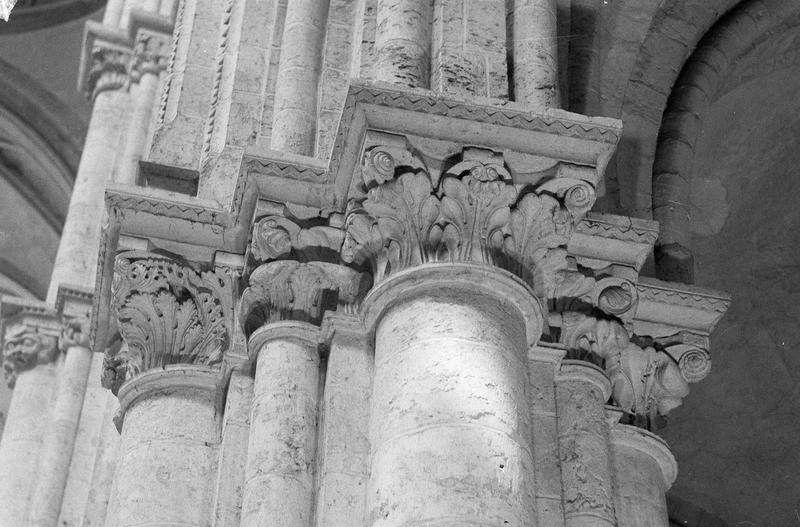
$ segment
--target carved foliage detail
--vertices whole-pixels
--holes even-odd
[[[367,197],[351,203],[345,223],[346,234],[341,257],[348,262],[370,261],[376,282],[393,272],[427,262],[444,261],[471,261],[501,266],[525,277],[545,260],[550,250],[567,245],[576,217],[562,204],[563,196],[570,194],[569,187],[558,195],[548,191],[540,193],[521,191],[512,181],[499,156],[475,149],[467,149],[463,160],[451,167],[437,181],[425,170],[406,160],[396,174],[389,174],[399,163],[392,158],[391,150],[375,148],[367,153],[370,170],[364,169]],[[562,267],[566,253],[561,251],[558,267]],[[583,187],[585,182],[573,184]]]
[[[93,49],[91,55],[91,65],[88,73],[87,84],[88,93],[93,96],[104,90],[112,90],[124,86],[126,82],[128,69],[132,55],[130,50],[108,45],[96,45]]]
[[[143,73],[150,73],[157,74],[166,69],[171,42],[170,36],[162,33],[157,33],[141,30],[136,35],[133,48],[132,59],[130,66],[131,73],[134,79],[138,79]]]
[[[231,337],[232,305],[232,289],[229,277],[221,270],[200,272],[167,258],[152,254],[143,255],[123,253],[115,261],[111,306],[117,320],[119,330],[125,345],[116,354],[107,353],[103,384],[115,391],[126,380],[140,372],[171,364],[188,364],[213,365],[220,363]]]
[[[612,399],[629,417],[633,424],[645,428],[654,428],[659,418],[680,405],[689,391],[688,384],[675,360],[666,353],[651,346],[640,347],[632,342],[623,326],[615,320],[604,320],[577,313],[565,313],[560,342],[565,344],[573,358],[601,362],[612,385]]]
[[[247,335],[266,324],[284,320],[294,320],[319,324],[326,309],[335,309],[339,303],[354,302],[369,286],[361,273],[344,266],[322,262],[301,263],[293,260],[282,260],[268,263],[260,266],[250,275],[248,288],[243,292],[239,306],[240,319]]]

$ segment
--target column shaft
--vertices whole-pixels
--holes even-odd
[[[496,98],[507,98],[509,93],[506,40],[505,0],[473,0],[466,2],[459,0],[437,0],[434,4],[433,16],[431,89],[444,93],[458,95],[471,95]]]
[[[72,346],[67,350],[63,366],[59,374],[55,403],[44,439],[39,463],[38,474],[31,500],[28,525],[39,527],[51,527],[57,524],[62,503],[85,393],[92,359],[91,350],[81,346]]]
[[[77,174],[48,292],[48,302],[54,303],[60,284],[68,284],[91,289],[94,285],[97,254],[104,210],[104,198],[105,184],[110,178],[119,142],[119,136],[128,101],[128,94],[119,90],[107,90],[99,93],[96,97],[83,151]]]
[[[514,100],[538,107],[560,107],[558,87],[557,4],[556,0],[513,0],[510,4],[511,10],[508,14],[508,26],[511,34],[513,69],[513,88]]]
[[[533,448],[535,467],[536,489],[536,504],[538,523],[539,527],[565,527],[563,506],[560,457],[559,453],[555,379],[558,367],[564,354],[563,349],[542,343],[528,348],[528,374],[530,385]]]
[[[279,322],[262,327],[252,335],[249,346],[256,346],[257,358],[242,511],[242,527],[309,527],[313,514],[314,467],[315,463],[320,364],[317,348],[318,328],[302,322]],[[268,338],[259,345],[254,343],[262,338]],[[272,338],[266,336],[274,330]]]
[[[48,421],[55,376],[55,366],[51,364],[37,366],[29,370],[18,373],[7,419],[0,444],[0,473],[7,476],[0,479],[0,526],[20,526],[24,524],[30,498],[35,482],[37,463],[42,441]]]
[[[113,27],[118,25],[120,20],[122,11],[126,0],[109,0],[106,4],[104,12],[103,21],[104,25]]]
[[[565,519],[566,527],[616,527],[613,500],[613,488],[610,461],[609,442],[604,406],[611,390],[609,382],[602,371],[591,364],[565,360],[561,368],[561,374],[556,383],[559,437]]]
[[[118,166],[118,172],[115,179],[120,183],[135,184],[138,172],[138,163],[143,157],[153,121],[153,112],[156,101],[159,84],[159,78],[157,74],[150,72],[144,72],[137,83],[131,86],[131,92],[132,106],[125,137],[124,150]]]
[[[361,514],[365,505],[365,490],[369,476],[370,447],[368,430],[373,369],[373,353],[363,323],[355,317],[329,312],[323,324],[323,333],[327,330],[332,332],[325,379],[325,389],[322,397],[318,457],[316,526],[323,527],[353,524],[354,513]]]
[[[240,523],[243,485],[246,466],[249,425],[250,427],[249,414],[252,403],[253,391],[253,380],[249,373],[236,370],[232,373],[227,393],[219,458],[219,468],[215,496],[214,519],[213,526],[218,527],[239,527]]]
[[[615,425],[611,431],[611,438],[615,487],[615,503],[619,527],[669,527],[669,522],[666,501],[666,492],[674,481],[677,471],[675,460],[664,441],[647,431],[627,425]]]
[[[118,399],[107,389],[102,387],[98,381],[103,375],[103,353],[94,352],[93,356],[70,464],[58,525],[79,525],[83,527],[97,527],[103,525],[119,449],[120,436],[113,422],[113,418],[119,407]]]
[[[376,58],[374,67],[376,80],[412,88],[428,88],[430,84],[430,59],[432,12],[432,0],[377,0],[377,23],[375,47]]]
[[[105,524],[114,526],[155,525],[167,527],[207,526],[210,518],[216,467],[216,452],[219,440],[219,426],[215,401],[218,372],[208,367],[180,365],[143,373],[122,385],[119,394],[124,419],[121,452]]]
[[[317,118],[317,96],[321,59],[329,0],[293,0],[287,4],[274,105],[275,113],[273,122],[271,148],[309,156],[314,154]]]
[[[497,525],[531,526],[535,524],[534,472],[530,441],[530,418],[525,360],[526,343],[523,317],[508,305],[475,291],[453,290],[432,283],[428,293],[391,304],[377,323],[375,343],[375,367],[370,424],[371,472],[367,493],[367,525],[371,527]]]
[[[78,516],[83,520],[82,527],[99,527],[107,525],[105,518],[107,517],[110,498],[113,491],[114,481],[121,444],[120,435],[115,426],[113,420],[119,406],[118,402],[109,390],[105,391],[111,397],[105,400],[104,412],[98,416],[103,419],[105,425],[98,432],[95,455],[87,483],[89,487],[86,497],[82,515]],[[72,476],[75,471],[70,471]]]

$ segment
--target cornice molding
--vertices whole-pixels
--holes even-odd
[[[351,106],[362,103],[408,110],[415,112],[451,117],[487,124],[497,124],[526,130],[541,131],[552,134],[617,144],[621,136],[621,126],[619,120],[608,118],[592,118],[558,109],[550,109],[533,111],[525,105],[508,101],[501,105],[494,99],[487,99],[485,104],[475,102],[476,98],[459,100],[451,94],[446,95],[428,90],[399,89],[394,85],[385,83],[356,81],[351,84],[345,111]]]
[[[634,325],[637,334],[662,337],[682,331],[687,331],[707,336],[711,333],[730,305],[731,297],[725,293],[690,285],[666,282],[652,278],[642,277],[637,285],[640,300]]]
[[[368,276],[346,266],[323,262],[312,262],[302,263],[291,260],[280,260],[264,264],[255,269],[249,276],[249,285],[242,294],[239,304],[239,318],[247,336],[262,327],[275,322],[288,321],[306,322],[319,326],[326,310],[334,310],[340,305],[355,303],[365,294],[371,283]]]

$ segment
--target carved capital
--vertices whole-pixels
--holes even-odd
[[[134,7],[128,13],[128,22],[126,27],[108,26],[96,21],[90,21],[86,23],[79,75],[80,89],[94,99],[100,91],[127,88],[131,80],[137,81],[143,73],[159,73],[165,69],[172,52],[172,17],[165,17],[153,12]]]
[[[5,377],[9,387],[13,388],[19,374],[40,364],[46,364],[53,361],[58,355],[58,341],[61,325],[56,312],[46,304],[39,302],[7,297],[2,299],[0,310],[2,316],[3,350],[3,366]]]
[[[568,348],[568,357],[597,363],[603,367],[612,385],[612,399],[627,415],[630,422],[643,428],[652,429],[659,423],[659,419],[681,404],[684,397],[688,396],[689,386],[677,362],[668,354],[649,345],[640,346],[632,342],[627,331],[617,320],[600,319],[578,313],[564,313],[560,341]]]
[[[128,69],[131,59],[131,50],[125,48],[103,43],[97,43],[91,50],[91,61],[86,82],[87,93],[93,98],[102,91],[118,89],[126,85],[128,77]]]
[[[59,338],[59,348],[62,352],[66,352],[69,348],[74,347],[90,348],[90,319],[87,317],[77,317],[65,320],[63,329]]]
[[[90,349],[90,332],[93,297],[92,291],[81,287],[63,284],[58,289],[55,304],[56,311],[60,316],[62,323],[62,328],[59,340],[59,349],[65,353],[69,348],[77,346]]]
[[[120,334],[125,344],[118,350],[106,350],[103,384],[116,393],[122,383],[141,372],[173,364],[212,366],[220,364],[231,340],[233,313],[233,279],[221,269],[200,271],[184,263],[153,253],[126,252],[116,256],[111,294],[111,310],[115,317]]]
[[[268,263],[258,267],[249,277],[249,286],[242,295],[239,308],[240,319],[247,335],[266,324],[287,320],[307,322],[319,325],[326,310],[335,309],[338,305],[356,302],[370,284],[367,276],[348,267],[322,262],[312,262],[302,263],[291,260],[282,260]]]
[[[692,384],[703,379],[710,373],[712,364],[710,352],[710,341],[709,337],[685,331],[681,331],[674,335],[654,339],[654,342],[662,346],[665,350],[678,364],[685,379]]]
[[[327,259],[336,254],[344,239],[344,232],[339,229],[327,226],[316,226],[308,228],[303,228],[292,220],[281,216],[271,215],[259,219],[254,225],[250,251],[251,256],[260,263],[281,259],[292,258],[304,261],[322,259]]]
[[[587,182],[568,178],[555,178],[536,188],[521,187],[514,183],[501,155],[486,150],[466,148],[458,160],[441,173],[427,169],[421,161],[394,145],[390,147],[376,146],[365,153],[363,176],[366,196],[351,201],[345,223],[345,238],[342,248],[342,259],[357,264],[369,261],[376,283],[401,270],[432,262],[471,262],[502,267],[533,283],[537,294],[544,294],[552,281],[547,268],[562,267],[567,254],[564,250],[576,220],[594,200],[594,191]],[[549,252],[562,247],[557,258],[559,263],[548,266],[545,261]]]
[[[136,34],[131,55],[130,72],[132,80],[137,81],[145,73],[158,74],[166,69],[171,49],[171,37],[167,34],[140,29]]]

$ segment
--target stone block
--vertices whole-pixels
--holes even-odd
[[[339,24],[328,24],[327,29],[323,63],[325,66],[344,70],[348,70],[352,56],[353,35],[353,29],[351,25]],[[333,88],[333,85],[328,86]],[[340,86],[341,84],[335,85]]]
[[[535,413],[548,413],[554,415],[556,411],[555,388],[555,367],[552,362],[536,361],[531,361],[529,364],[530,388],[531,392],[532,410]]]
[[[559,458],[557,420],[555,416],[534,414],[532,426],[534,464],[536,471],[536,491],[537,495],[553,497],[561,495],[561,472]]]
[[[502,0],[472,0],[466,3],[466,16],[464,33],[465,37],[465,48],[486,53],[493,53],[504,55],[506,51],[506,22]],[[459,18],[464,15],[460,13]]]
[[[365,508],[366,476],[341,473],[330,473],[326,472],[320,475],[324,482],[318,498],[317,519],[317,526],[333,526],[362,525],[360,514]]]
[[[441,92],[454,95],[473,95],[486,96],[487,92],[486,85],[486,64],[482,54],[462,52],[446,48],[439,51],[435,58],[434,70],[432,74],[432,88]]]
[[[244,44],[240,47],[237,59],[237,64],[242,67],[237,67],[235,85],[235,90],[259,94],[262,92],[267,72],[267,65],[269,58],[269,48],[265,48]]]
[[[537,496],[536,503],[538,522],[539,527],[563,527],[565,524],[562,505],[560,496],[556,498]]]

